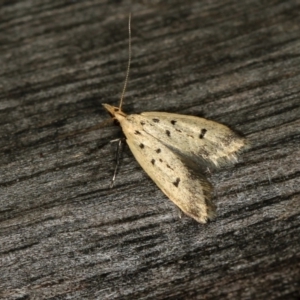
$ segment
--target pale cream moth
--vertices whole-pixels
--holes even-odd
[[[182,211],[200,223],[205,223],[215,216],[215,207],[211,200],[212,189],[211,185],[201,172],[201,165],[208,165],[216,167],[236,162],[238,153],[247,145],[246,139],[241,137],[224,125],[210,120],[193,116],[161,112],[144,112],[140,114],[126,115],[121,109],[128,78],[131,55],[131,45],[129,41],[129,56],[127,73],[120,103],[117,108],[108,104],[103,104],[105,108],[120,125],[126,137],[126,141],[134,156],[145,171],[170,200],[174,202]],[[130,36],[130,16],[129,18],[129,40]]]

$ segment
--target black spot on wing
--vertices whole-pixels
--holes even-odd
[[[145,125],[145,122],[143,121],[140,122],[141,125]]]
[[[170,136],[170,131],[168,130],[166,130],[166,134],[169,138]]]
[[[152,165],[156,164],[155,163],[155,160],[153,158],[151,161]]]
[[[135,130],[134,134],[139,135],[141,135],[141,132],[137,130]]]
[[[206,129],[201,129],[201,132],[199,136],[200,139],[203,139],[207,131]]]
[[[171,124],[174,125],[175,125],[177,121],[173,120],[171,120]]]
[[[144,148],[144,144],[141,143],[139,146],[142,150]]]
[[[161,149],[159,148],[155,150],[158,154],[159,153],[161,152]]]
[[[161,159],[158,160],[161,162],[163,162],[163,160]]]
[[[159,123],[160,120],[157,118],[153,118],[152,120],[154,121],[152,122]]]
[[[174,182],[173,183],[174,186],[177,187],[179,186],[180,178],[176,178],[176,181]]]
[[[166,166],[168,167],[166,168],[170,168],[168,169],[174,170],[171,166],[167,164]]]

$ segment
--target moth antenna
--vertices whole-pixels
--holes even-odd
[[[120,100],[119,109],[121,110],[122,105],[127,86],[129,75],[131,60],[131,13],[129,13],[128,27],[129,41],[128,46],[129,54],[128,63],[125,80],[124,84],[123,89]]]

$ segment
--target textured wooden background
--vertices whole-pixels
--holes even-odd
[[[97,0],[75,1],[31,0],[15,1],[1,1],[0,20],[0,234],[0,299],[298,299],[300,295],[300,147],[300,2],[296,0],[244,1],[193,0],[187,1],[105,1]],[[128,113],[157,110],[202,116],[225,124],[246,136],[252,143],[251,149],[244,153],[235,166],[215,171],[208,177],[215,187],[214,202],[218,208],[218,219],[206,225],[199,224],[187,217],[179,218],[176,206],[165,197],[139,166],[126,146],[115,186],[109,189],[115,163],[115,144],[109,142],[120,136],[121,130],[115,126],[97,128],[108,116],[100,103],[117,104],[121,93],[128,57],[128,41],[127,24],[129,11],[133,11],[132,30],[133,61],[124,109]]]

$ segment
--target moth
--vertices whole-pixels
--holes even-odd
[[[246,139],[241,137],[226,126],[210,120],[193,116],[162,112],[146,112],[128,115],[122,111],[122,103],[127,84],[131,57],[131,47],[129,42],[129,58],[126,77],[119,107],[103,104],[113,119],[119,123],[126,138],[127,143],[135,158],[144,170],[168,198],[172,201],[186,214],[202,224],[215,217],[215,206],[212,202],[212,186],[203,174],[204,167],[211,166],[216,168],[236,162],[238,153],[247,145]],[[129,15],[129,41],[131,37]]]

